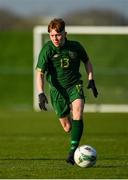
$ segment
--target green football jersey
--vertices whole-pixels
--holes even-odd
[[[46,78],[50,85],[55,87],[57,88],[61,87],[68,88],[75,84],[80,80],[81,76],[80,72],[79,71],[80,66],[80,62],[86,63],[88,60],[88,56],[85,50],[78,41],[70,41],[66,39],[66,41],[63,47],[55,47],[52,41],[48,41],[44,46],[41,51],[39,55],[38,62],[36,68],[42,72],[44,73],[46,72],[47,73]]]

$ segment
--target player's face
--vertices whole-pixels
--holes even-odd
[[[56,47],[60,47],[64,45],[66,36],[66,32],[64,31],[63,31],[60,33],[56,32],[53,28],[50,32],[50,38],[52,42]]]

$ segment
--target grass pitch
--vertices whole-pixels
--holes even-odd
[[[69,149],[70,135],[65,133],[62,129],[54,113],[44,112],[37,113],[32,111],[7,111],[3,110],[5,111],[0,111],[0,178],[15,178],[20,179],[24,178],[39,179],[56,178],[64,179],[62,178],[75,179],[97,179],[95,178],[102,179],[106,178],[109,179],[115,178],[117,179],[121,178],[122,179],[128,178],[128,114],[114,114],[86,113],[84,116],[84,125],[85,127],[83,136],[80,144],[87,144],[91,145],[96,148],[98,156],[97,162],[95,166],[91,168],[81,168],[76,165],[72,166],[68,165],[65,161]]]
[[[32,111],[32,85],[33,79],[32,72],[33,56],[32,48],[33,40],[32,32],[22,31],[7,31],[3,32],[0,32],[0,47],[1,51],[0,56],[0,120],[0,178],[24,179],[31,178],[37,179],[58,178],[78,179],[82,178],[101,179],[108,178],[106,179],[114,178],[119,179],[128,178],[128,114],[107,114],[89,113],[85,114],[84,121],[85,127],[83,136],[81,140],[81,144],[88,144],[93,146],[96,148],[98,155],[98,159],[95,167],[91,168],[81,168],[77,166],[69,166],[65,161],[69,149],[70,135],[65,133],[62,129],[54,113],[36,113]],[[99,94],[98,99],[94,99],[89,91],[87,91],[87,102],[95,104],[106,103],[128,104],[128,92],[127,94],[128,84],[127,77],[128,73],[127,69],[128,63],[127,59],[128,55],[126,48],[128,45],[128,36],[92,36],[78,37],[85,46],[94,66],[96,82]],[[76,36],[72,38],[77,40]],[[85,81],[85,90],[87,85]]]

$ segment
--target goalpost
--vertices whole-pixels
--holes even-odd
[[[105,35],[103,34],[110,35],[127,35],[128,33],[128,27],[126,26],[122,27],[124,26],[66,26],[66,30],[68,33],[69,34],[87,34],[89,35],[93,34]],[[44,41],[44,35],[48,34],[47,31],[47,26],[36,26],[33,30],[33,54],[34,58],[33,65],[33,108],[37,111],[39,111],[38,102],[38,95],[36,87],[35,74],[36,73],[35,69],[37,62],[39,53],[43,45]],[[124,105],[106,104],[108,105],[103,104],[99,105],[87,104],[86,105],[85,111],[88,112],[128,112],[128,105]]]

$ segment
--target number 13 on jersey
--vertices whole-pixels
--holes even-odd
[[[68,58],[64,58],[62,59],[61,60],[61,68],[68,68],[69,66],[69,59]]]

